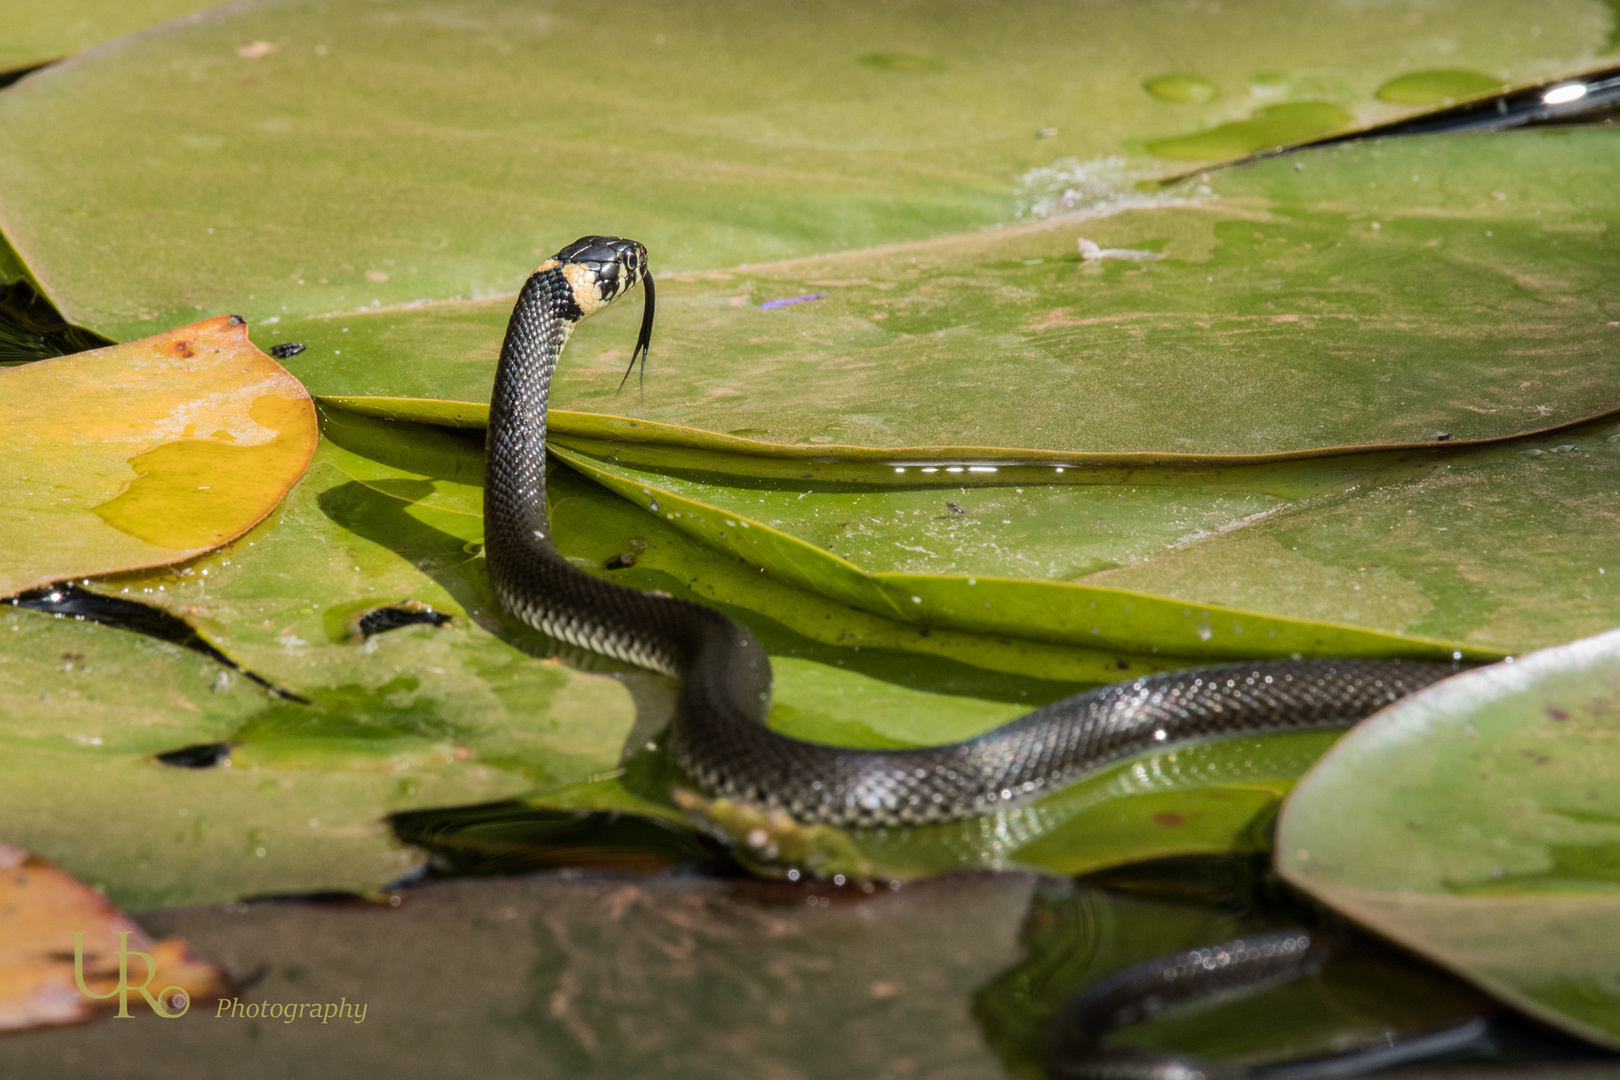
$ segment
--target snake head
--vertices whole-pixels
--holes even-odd
[[[639,242],[617,237],[593,235],[581,238],[565,246],[540,267],[540,271],[559,270],[569,283],[581,320],[590,316],[626,294],[638,284],[643,285],[646,296],[641,329],[625,378],[641,359],[643,381],[654,316],[655,297],[646,248]]]

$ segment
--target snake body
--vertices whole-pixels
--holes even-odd
[[[545,482],[548,395],[558,359],[576,323],[642,284],[647,294],[641,334],[630,363],[646,356],[655,301],[645,247],[627,239],[589,235],[567,246],[530,276],[519,295],[503,344],[490,409],[486,448],[485,547],[490,578],[499,601],[523,621],[560,640],[680,679],[680,692],[667,743],[678,767],[717,796],[787,813],[801,822],[860,827],[940,822],[974,817],[1042,795],[1122,758],[1175,743],[1226,735],[1345,727],[1454,671],[1453,665],[1395,660],[1298,660],[1231,663],[1143,677],[1060,700],[964,742],[916,749],[873,751],[844,749],[792,739],[767,727],[772,671],[761,646],[747,629],[711,608],[601,580],[575,567],[551,545]]]

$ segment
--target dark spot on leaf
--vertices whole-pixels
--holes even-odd
[[[603,562],[603,568],[609,570],[616,570],[629,568],[634,566],[637,560],[637,554],[632,551],[613,556]]]
[[[272,346],[268,351],[269,355],[278,360],[283,360],[306,351],[306,346],[300,343],[292,342],[286,342]]]
[[[1449,433],[1440,433],[1435,437],[1435,441],[1440,442],[1449,441],[1453,436]]]
[[[1544,708],[1545,713],[1555,721],[1565,721],[1569,719],[1570,714],[1559,708],[1549,705]]]
[[[967,512],[965,508],[951,501],[946,501],[945,505],[949,511],[955,514],[964,514]]]
[[[157,760],[169,766],[194,769],[203,769],[215,767],[228,757],[232,747],[229,742],[212,743],[191,745],[157,755]]]
[[[378,634],[416,624],[425,624],[437,627],[451,621],[451,616],[434,610],[426,605],[414,602],[403,604],[386,606],[373,609],[359,616],[353,624],[353,635],[362,640]]]
[[[1157,824],[1167,827],[1177,827],[1185,824],[1185,817],[1181,813],[1172,811],[1163,811],[1153,814],[1153,821]]]

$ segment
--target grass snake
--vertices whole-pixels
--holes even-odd
[[[515,306],[502,348],[490,408],[486,447],[485,546],[491,583],[500,602],[523,621],[565,642],[678,678],[681,687],[667,743],[679,768],[715,795],[787,813],[801,822],[863,827],[961,820],[1038,797],[1121,759],[1172,744],[1221,736],[1344,727],[1458,670],[1452,664],[1395,660],[1302,659],[1223,664],[1141,677],[1059,700],[974,738],[948,745],[881,751],[843,749],[794,739],[768,728],[772,671],[760,644],[746,628],[711,608],[605,581],[575,567],[552,546],[546,499],[547,404],[557,362],[575,325],[641,284],[647,293],[642,324],[631,362],[645,364],[654,315],[654,289],[643,244],[615,237],[586,236],[565,247],[528,277]]]

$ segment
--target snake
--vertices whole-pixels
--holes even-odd
[[[553,545],[547,502],[547,409],[559,357],[577,324],[640,287],[645,296],[641,329],[625,378],[650,349],[656,297],[645,246],[631,239],[591,235],[568,244],[534,270],[520,290],[500,352],[488,416],[484,495],[485,553],[491,586],[499,602],[518,619],[557,640],[677,679],[679,686],[665,744],[680,771],[715,797],[783,813],[804,825],[879,828],[951,822],[989,815],[1041,797],[1132,756],[1181,744],[1232,736],[1344,728],[1459,670],[1455,663],[1396,659],[1293,659],[1217,664],[1143,676],[1063,698],[963,742],[901,749],[850,749],[795,739],[768,726],[773,673],[761,644],[747,628],[715,609],[664,594],[626,587],[579,569]]]

